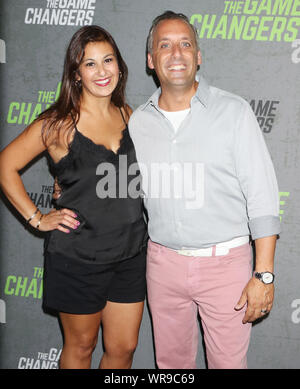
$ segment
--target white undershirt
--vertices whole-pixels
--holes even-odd
[[[160,110],[169,121],[170,121],[174,128],[175,132],[177,131],[180,125],[185,118],[188,114],[190,110],[190,108],[183,110],[171,112],[163,110],[160,107]]]

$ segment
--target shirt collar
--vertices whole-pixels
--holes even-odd
[[[191,101],[191,104],[193,104],[193,100],[195,100],[195,98],[206,107],[207,107],[209,98],[210,91],[209,86],[205,79],[197,73],[196,78],[196,79],[199,83],[196,92]],[[147,108],[149,104],[158,107],[158,100],[161,93],[161,87],[159,87],[147,101],[141,108],[143,110]]]
[[[197,74],[196,76],[196,80],[199,82],[197,90],[193,98],[192,97],[192,101],[195,96],[206,108],[208,105],[209,97],[210,93],[210,89],[208,84],[204,78],[204,77]]]

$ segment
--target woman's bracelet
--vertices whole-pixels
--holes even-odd
[[[44,214],[41,213],[41,215],[37,225],[36,227],[38,230],[41,222],[42,217],[43,219]]]
[[[37,208],[33,215],[26,221],[26,224],[29,224],[30,222],[36,215],[39,211],[39,209]]]

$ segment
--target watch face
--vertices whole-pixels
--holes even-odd
[[[263,274],[262,275],[262,280],[265,284],[269,284],[273,282],[273,274],[268,272],[267,272]]]

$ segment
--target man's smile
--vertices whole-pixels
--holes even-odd
[[[170,65],[167,69],[170,71],[181,71],[186,70],[186,65],[182,64],[173,64],[175,65]]]

